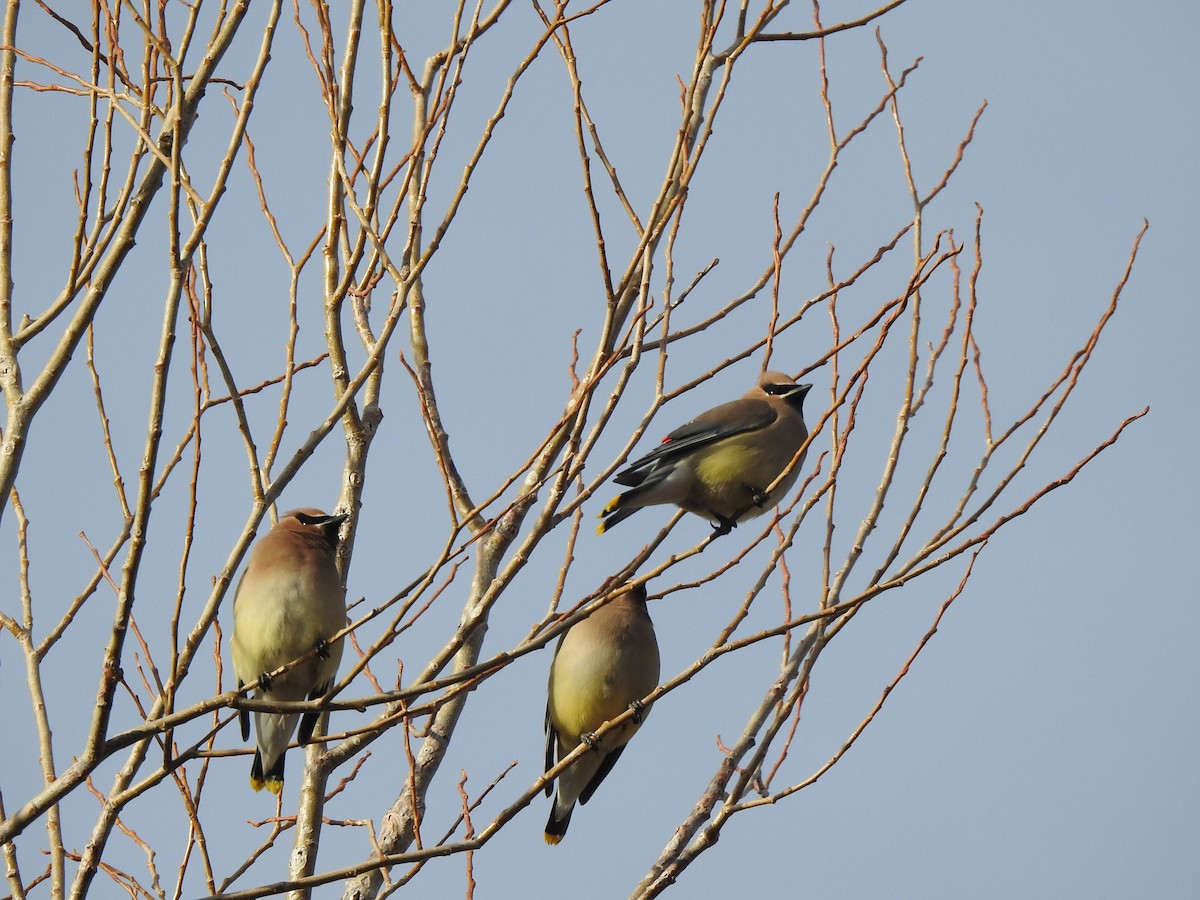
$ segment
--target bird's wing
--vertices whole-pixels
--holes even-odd
[[[643,470],[657,463],[682,457],[695,449],[734,435],[767,427],[778,417],[775,409],[766,401],[743,398],[711,409],[669,433],[659,446],[629,465],[614,478],[617,484],[636,486],[642,483],[645,477]]]
[[[626,746],[624,744],[610,751],[603,760],[595,773],[581,792],[579,798],[579,804],[586,804],[598,787],[608,775],[621,755]]]

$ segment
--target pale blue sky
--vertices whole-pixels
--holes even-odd
[[[1199,547],[1195,343],[1200,333],[1200,120],[1195,99],[1200,14],[1192,3],[990,4],[913,0],[881,21],[894,72],[923,56],[901,99],[915,170],[926,188],[940,175],[981,101],[989,105],[952,185],[928,210],[929,226],[969,239],[977,203],[984,208],[979,327],[998,419],[1024,409],[1082,342],[1111,295],[1144,217],[1150,224],[1133,275],[1075,398],[1022,481],[1028,491],[1060,473],[1147,404],[1152,410],[1079,477],[999,535],[914,669],[847,757],[813,787],[776,806],[741,813],[668,895],[702,900],[741,895],[837,898],[1184,897],[1200,882],[1200,796],[1196,590],[1187,572]],[[573,330],[593,341],[599,317],[594,244],[580,198],[566,77],[550,51],[527,74],[425,285],[444,415],[464,476],[481,497],[523,460],[561,409]],[[733,739],[777,670],[777,644],[715,666],[664,699],[558,848],[542,844],[545,803],[534,803],[473,859],[478,898],[521,898],[550,891],[586,900],[628,896],[692,806],[719,759],[715,738]],[[762,47],[744,64],[689,200],[690,217],[676,250],[677,285],[715,256],[722,260],[695,300],[695,316],[743,290],[766,265],[773,194],[787,219],[807,202],[827,152],[818,98],[815,44]],[[676,126],[677,77],[693,64],[695,15],[674,24],[674,4],[625,1],[576,26],[573,37],[591,107],[635,207],[650,203]],[[77,532],[106,547],[118,523],[107,463],[93,448],[99,427],[82,351],[35,425],[18,484],[31,524],[32,578],[47,621],[79,591],[94,565]],[[384,423],[374,448],[348,591],[374,605],[413,579],[443,539],[444,504],[406,380],[391,351]],[[819,660],[785,780],[800,780],[835,752],[915,646],[961,571],[874,602]],[[38,310],[59,290],[72,225],[70,171],[80,160],[75,100],[22,92],[16,114],[17,312]],[[539,775],[547,651],[527,657],[477,691],[430,798],[428,830],[440,836],[456,814],[459,770],[477,793],[514,760],[520,763],[478,812],[480,822],[504,807]],[[324,216],[328,124],[303,95],[315,86],[286,21],[251,132],[284,236],[300,252]],[[240,166],[210,235],[218,311],[245,386],[278,371],[285,276]],[[828,245],[846,268],[892,235],[908,215],[892,126],[884,121],[847,155],[785,276],[783,300],[797,304],[821,289]],[[145,378],[156,352],[166,278],[161,237],[148,228],[97,323],[100,366],[115,386],[109,409],[127,485],[134,483],[146,416]],[[244,451],[215,424],[185,601],[198,609],[250,507]],[[477,47],[435,192],[457,179],[477,128],[495,109],[498,84],[526,52],[531,16],[524,12]],[[674,595],[651,605],[669,678],[706,648],[744,593],[747,574],[728,589]],[[272,815],[271,801],[245,788],[247,759],[217,760],[209,772],[209,850],[232,867],[263,834],[244,823]],[[178,579],[185,492],[181,480],[164,494],[140,585],[138,624],[160,638]],[[827,42],[832,98],[843,130],[879,100],[878,46],[869,28]],[[583,533],[567,593],[582,596],[640,547],[667,517],[654,509],[602,538]],[[398,731],[377,742],[359,780],[326,810],[332,818],[378,818],[404,772]],[[58,669],[52,696],[82,681],[81,711],[91,713],[95,667],[112,609],[106,594],[92,599],[61,651],[81,661]],[[543,614],[559,561],[553,554],[523,574],[491,622],[490,650],[517,639]],[[675,385],[694,377],[763,328],[759,311],[699,339],[672,359]],[[336,432],[284,494],[283,507],[333,504],[342,467]],[[739,366],[663,412],[642,447],[691,414],[745,390],[758,360]],[[415,69],[444,36],[425,3],[399,3],[397,26]],[[11,637],[0,635],[5,720],[28,730],[21,662]],[[459,610],[447,602],[395,645],[413,672]],[[464,894],[463,860],[432,860],[409,892],[431,898]],[[21,46],[68,59],[63,31],[32,6],[22,10]],[[781,342],[772,366],[798,372],[824,349],[825,320]],[[369,853],[364,831],[327,830],[319,868],[353,865]],[[10,812],[34,789],[36,764],[8,750],[0,774]],[[323,380],[293,416],[284,451],[296,448],[324,414],[330,391]],[[222,151],[229,108],[213,96],[188,152]],[[84,721],[63,700],[54,722],[61,768]],[[0,526],[10,613],[17,605],[14,516]],[[128,813],[137,828],[178,814],[178,799],[136,803]],[[284,877],[286,846],[238,882],[244,888]],[[175,436],[190,416],[184,367],[167,418]],[[632,403],[600,452],[616,454],[645,404]],[[80,796],[68,844],[84,844],[95,803]],[[819,574],[799,567],[818,558],[816,542],[794,562],[796,602]],[[878,303],[896,289],[883,275],[844,302]],[[299,356],[314,357],[323,343],[315,300]],[[273,419],[278,395],[264,393],[247,404],[262,429]],[[890,437],[896,412],[882,401],[865,429]],[[691,547],[705,529],[696,519],[675,529],[669,548]],[[825,4],[826,23],[862,15],[869,3]],[[785,12],[779,27],[809,28],[812,11],[802,4]],[[294,751],[284,809],[294,808],[300,758]],[[122,844],[114,857],[142,875],[140,852]],[[612,258],[634,246],[629,230],[612,229]],[[376,101],[373,89],[356,103],[368,118]],[[366,722],[339,712],[334,729]],[[217,745],[241,746],[231,727]],[[875,486],[846,484],[849,499]]]

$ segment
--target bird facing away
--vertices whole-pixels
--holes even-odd
[[[803,421],[803,402],[812,384],[799,384],[783,373],[768,371],[763,373],[755,387],[742,397],[708,410],[669,434],[659,446],[616,475],[616,483],[632,488],[614,498],[601,512],[598,533],[602,534],[643,506],[672,504],[716,522],[717,534],[726,534],[738,523],[774,507],[790,490],[798,478],[804,460],[802,455],[784,479],[768,494],[767,489],[789,465],[809,434]]]
[[[610,771],[650,710],[640,701],[659,685],[660,657],[654,629],[647,610],[645,586],[640,584],[626,588],[620,595],[571,627],[559,640],[550,670],[546,716],[545,772],[584,741],[592,748],[557,777],[557,791],[545,829],[545,841],[557,845],[565,834],[576,802],[586,803]],[[605,723],[634,706],[636,716],[598,738],[592,733]],[[553,786],[546,784],[545,792],[549,797]]]
[[[340,527],[347,515],[328,515],[317,509],[306,508],[288,511],[252,549],[233,601],[234,628],[231,640],[232,659],[239,687],[257,679],[260,683],[253,697],[281,701],[312,700],[326,693],[335,677],[343,649],[341,638],[329,645],[328,640],[346,624],[344,592],[335,563]],[[285,751],[300,719],[299,743],[310,741],[320,713],[284,714],[254,711],[257,747],[249,781],[256,792],[264,787],[278,795],[283,784]],[[271,678],[266,674],[315,650],[316,654],[277,677]],[[243,741],[249,739],[249,713],[242,709],[239,714]]]

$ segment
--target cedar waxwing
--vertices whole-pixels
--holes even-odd
[[[327,515],[316,508],[289,510],[253,548],[236,592],[233,607],[234,627],[230,646],[238,685],[260,680],[253,697],[281,701],[313,700],[326,692],[334,680],[343,649],[341,637],[331,645],[326,643],[346,622],[344,592],[335,563],[340,527],[347,515]],[[281,791],[284,775],[284,755],[300,715],[254,712],[257,746],[249,781],[256,792],[266,786],[273,794]],[[305,713],[299,727],[299,744],[309,742],[320,713]],[[317,649],[318,653],[272,680],[266,674]],[[245,709],[238,712],[243,740],[249,739],[249,714]]]
[[[706,411],[668,435],[660,446],[618,473],[615,482],[632,488],[613,499],[602,511],[598,534],[606,531],[642,507],[659,504],[676,504],[685,510],[717,521],[717,534],[725,534],[738,523],[774,507],[792,487],[800,474],[803,458],[798,459],[787,476],[768,496],[766,489],[786,468],[809,434],[803,420],[803,401],[812,384],[799,384],[783,373],[764,371],[756,387],[741,398]]]
[[[646,607],[646,588],[638,583],[571,627],[559,640],[550,670],[546,719],[545,772],[584,741],[592,748],[558,776],[556,796],[545,829],[545,842],[557,845],[565,834],[576,801],[586,803],[609,772],[649,711],[640,701],[658,686],[660,659],[654,629]],[[636,707],[635,717],[597,739],[592,732],[630,707]],[[549,797],[552,789],[549,783],[544,790]]]

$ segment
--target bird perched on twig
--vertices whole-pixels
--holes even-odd
[[[660,670],[659,648],[647,608],[645,586],[640,583],[626,588],[617,597],[571,627],[559,640],[550,670],[546,716],[546,772],[583,742],[592,748],[558,776],[555,798],[545,829],[545,841],[550,844],[559,844],[566,831],[576,802],[586,803],[612,768],[650,710],[640,702],[657,687]],[[592,733],[633,705],[635,717],[598,738]],[[553,785],[547,784],[545,793],[550,796]]]
[[[631,488],[613,499],[601,512],[598,533],[602,534],[643,506],[672,504],[716,522],[717,534],[726,534],[738,523],[758,515],[777,504],[797,481],[804,458],[796,459],[786,477],[768,494],[767,489],[792,463],[808,434],[803,418],[803,402],[812,384],[799,384],[783,373],[768,371],[763,373],[755,387],[742,397],[708,410],[669,434],[659,447],[629,465],[614,478],[617,483]]]
[[[239,686],[258,680],[254,698],[296,702],[322,696],[334,682],[342,651],[343,639],[329,643],[330,638],[344,627],[346,619],[344,592],[335,563],[340,527],[347,515],[328,515],[317,509],[307,508],[286,512],[272,529],[254,545],[235,594],[233,610],[234,626],[230,649]],[[320,713],[289,714],[254,712],[257,747],[249,781],[256,792],[265,787],[278,795],[283,784],[285,751],[299,720],[299,743],[310,741]],[[269,673],[316,650],[314,654],[273,679]],[[249,738],[249,713],[243,709],[239,713],[243,741]]]

